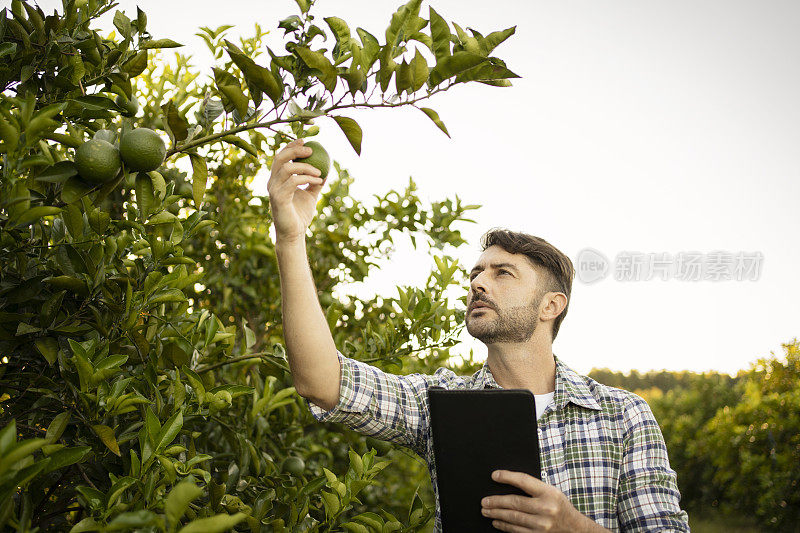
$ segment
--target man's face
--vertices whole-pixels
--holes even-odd
[[[521,254],[512,254],[497,246],[492,246],[483,252],[470,274],[470,289],[467,300],[466,327],[471,335],[486,344],[502,342],[524,342],[531,338],[539,322],[539,308],[544,294],[539,293],[540,276],[526,256]]]

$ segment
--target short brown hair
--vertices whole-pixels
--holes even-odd
[[[554,341],[559,330],[560,325],[567,313],[571,296],[571,290],[575,272],[573,264],[569,257],[542,238],[523,233],[510,231],[506,229],[496,228],[484,234],[481,240],[481,245],[483,251],[494,245],[499,246],[509,253],[526,255],[533,264],[542,267],[545,274],[542,287],[540,288],[539,297],[543,296],[546,292],[561,292],[567,297],[567,304],[562,312],[553,321],[552,337]]]

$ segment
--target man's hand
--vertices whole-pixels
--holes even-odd
[[[274,157],[268,187],[268,191],[273,221],[276,229],[276,240],[287,241],[302,239],[316,212],[316,203],[324,181],[320,176],[320,171],[307,163],[298,163],[293,160],[311,155],[312,150],[302,145],[302,140],[298,139],[290,143]],[[300,189],[301,185],[309,185],[304,189]]]
[[[574,532],[608,531],[578,511],[561,491],[525,473],[499,470],[493,473],[492,477],[495,481],[516,486],[526,492],[530,496],[514,495],[493,495],[482,499],[482,514],[493,520],[492,525],[499,530],[517,533],[540,532]]]

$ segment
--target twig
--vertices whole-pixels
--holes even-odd
[[[200,373],[206,372],[226,365],[248,360],[253,359],[260,359],[266,355],[273,355],[269,352],[260,352],[260,353],[241,356],[236,357],[196,369],[195,372]]]

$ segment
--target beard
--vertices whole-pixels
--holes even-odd
[[[470,319],[471,311],[465,320],[468,332],[475,338],[486,344],[490,344],[503,342],[510,343],[519,343],[528,341],[532,336],[538,324],[538,311],[543,295],[535,297],[530,305],[513,307],[504,310],[494,305],[491,311],[495,312],[497,316],[492,319],[485,317],[474,319]]]

